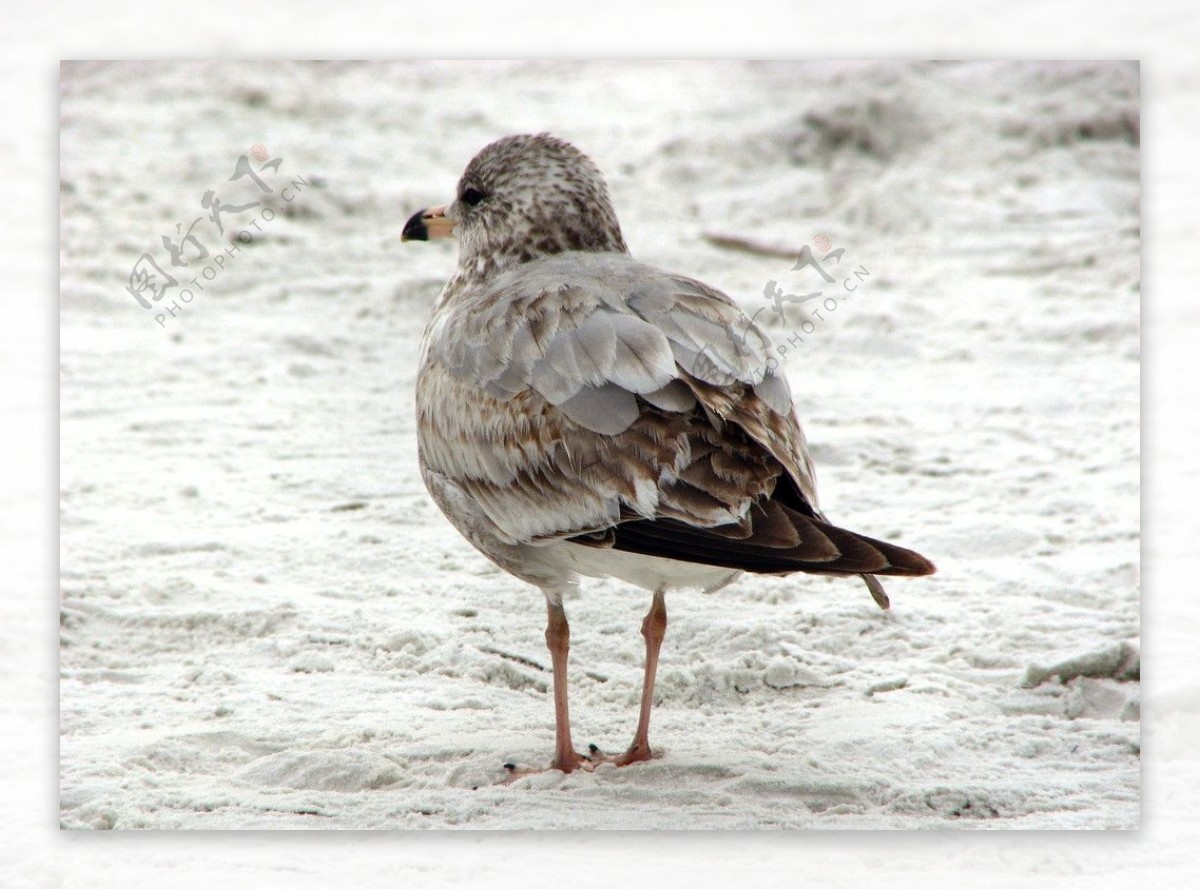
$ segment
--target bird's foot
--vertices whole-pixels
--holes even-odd
[[[504,768],[507,774],[502,784],[509,784],[520,778],[531,775],[536,775],[557,770],[567,774],[579,770],[590,772],[595,770],[597,763],[594,757],[573,752],[570,757],[556,757],[548,767],[541,768],[527,767],[519,767],[513,763],[505,763]]]
[[[648,745],[635,742],[623,753],[614,757],[607,754],[593,744],[589,744],[589,755],[595,765],[610,763],[618,767],[651,760],[659,755],[652,751]]]
[[[569,773],[579,770],[593,773],[600,765],[609,764],[620,767],[657,758],[659,754],[652,751],[648,745],[635,742],[621,755],[609,755],[593,743],[588,745],[588,755],[572,752],[571,757],[557,758],[548,766],[543,768],[527,767],[520,767],[513,763],[505,763],[504,768],[507,774],[502,783],[506,785],[526,776],[537,775],[554,771]]]

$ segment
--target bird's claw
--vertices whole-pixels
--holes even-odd
[[[641,745],[635,742],[622,754],[615,756],[609,755],[594,744],[589,744],[588,749],[595,765],[610,764],[620,767],[650,760],[658,755],[645,745]]]
[[[507,774],[502,784],[510,784],[520,778],[527,776],[540,774],[557,770],[566,773],[582,770],[586,772],[593,772],[598,764],[594,757],[575,752],[573,760],[563,764],[556,761],[544,768],[526,767],[520,767],[511,762],[504,763],[503,767]],[[594,745],[589,747],[589,751],[593,753],[599,750]]]

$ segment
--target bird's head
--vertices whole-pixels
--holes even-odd
[[[507,136],[485,147],[469,163],[458,183],[455,200],[444,206],[424,209],[411,216],[403,229],[402,240],[428,240],[454,235],[459,241],[459,270],[470,273],[490,272],[564,251],[627,252],[602,174],[591,159],[569,143],[548,134]]]

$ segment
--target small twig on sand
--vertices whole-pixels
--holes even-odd
[[[718,247],[741,251],[766,256],[794,259],[798,254],[798,249],[769,244],[734,235],[712,232],[703,232],[702,237],[708,242]]]

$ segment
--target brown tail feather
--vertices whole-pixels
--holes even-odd
[[[803,572],[816,574],[918,576],[932,574],[936,569],[931,562],[916,552],[831,525],[821,519],[803,516],[784,507],[793,521],[801,540],[794,546],[778,546],[776,536],[771,536],[768,543],[754,535],[732,539],[718,529],[699,528],[673,519],[628,521],[615,526],[612,546],[619,550],[757,573],[776,574]]]
[[[880,583],[873,575],[867,574],[859,575],[865,583],[872,597],[876,603],[881,609],[886,610],[890,609],[890,600],[884,589]]]

